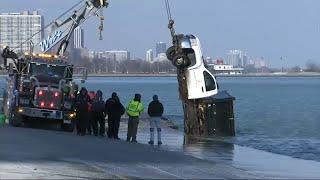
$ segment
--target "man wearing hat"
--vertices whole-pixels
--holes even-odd
[[[156,95],[153,96],[153,101],[149,104],[148,109],[148,113],[151,118],[150,119],[150,139],[149,144],[152,145],[154,144],[154,133],[156,127],[157,129],[158,141],[158,145],[160,145],[162,144],[161,137],[161,132],[160,121],[163,114],[164,110],[162,103],[158,100],[158,96]]]
[[[118,96],[117,93],[113,92],[111,98],[107,100],[105,105],[106,113],[108,116],[108,133],[107,131],[108,138],[113,139],[111,138],[119,140],[120,139],[118,136],[119,129],[121,116],[125,113],[125,109],[123,105],[122,105]]]
[[[135,94],[135,98],[131,101],[129,103],[126,109],[127,111],[127,115],[129,116],[128,125],[127,141],[129,142],[131,139],[131,142],[136,143],[137,143],[136,137],[137,135],[138,126],[139,122],[139,116],[143,113],[144,109],[144,107],[142,103],[141,102],[141,95],[139,94]]]

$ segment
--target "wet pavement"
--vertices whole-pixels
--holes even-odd
[[[152,146],[146,145],[149,137],[149,124],[143,120],[140,124],[138,140],[140,144],[134,144],[123,141],[111,140],[105,138],[90,136],[81,137],[70,133],[46,130],[26,128],[0,127],[0,179],[17,178],[30,178],[71,179],[78,178],[82,179],[95,178],[135,179],[133,178],[154,179],[236,179],[287,178],[320,178],[320,163],[312,161],[301,160],[238,146],[226,142],[222,139],[203,139],[188,145],[183,145],[184,138],[181,132],[168,128],[163,128],[163,139],[164,145],[160,146]],[[120,133],[120,138],[125,139],[126,135],[126,122],[122,122]]]
[[[156,146],[152,147],[141,144],[135,144],[91,136],[80,137],[70,133],[58,132],[45,130],[22,128],[2,127],[0,130],[0,141],[1,145],[0,152],[0,179],[15,178],[56,178],[60,179],[71,178],[117,178],[121,179],[132,178],[138,178],[191,179],[200,178],[204,179],[221,178],[252,178],[257,177],[246,172],[229,166],[198,159],[179,152],[174,152],[161,149]]]

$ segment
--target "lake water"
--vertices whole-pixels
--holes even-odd
[[[293,157],[311,160],[320,161],[320,78],[316,77],[303,77],[299,78],[295,77],[260,77],[230,77],[226,78],[218,78],[220,89],[228,90],[230,94],[236,97],[235,109],[237,137],[227,140],[239,145],[246,146],[274,153],[286,155]],[[110,97],[112,92],[117,92],[125,105],[132,99],[135,93],[141,93],[145,107],[151,100],[153,95],[157,94],[165,107],[165,116],[173,120],[183,128],[183,115],[181,104],[178,97],[178,92],[177,81],[175,77],[170,78],[164,77],[159,78],[153,77],[136,78],[116,77],[103,77],[99,78],[89,78],[86,84],[89,90],[96,90],[100,89],[104,92],[105,98]],[[0,89],[5,85],[5,78],[0,78]]]

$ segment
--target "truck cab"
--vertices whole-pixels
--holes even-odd
[[[73,65],[69,64],[65,61],[60,59],[57,56],[40,54],[41,55],[34,55],[30,56],[28,55],[24,58],[19,60],[16,68],[20,71],[19,76],[15,75],[8,79],[8,84],[15,84],[10,94],[14,95],[8,100],[12,100],[12,107],[11,123],[14,125],[18,125],[26,121],[45,121],[43,120],[54,122],[59,125],[64,129],[71,131],[75,113],[73,109],[74,96],[73,95],[74,83],[72,83],[73,77]]]

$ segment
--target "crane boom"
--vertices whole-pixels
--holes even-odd
[[[54,21],[48,28],[50,28],[51,34],[45,39],[38,44],[33,48],[33,53],[45,53],[51,50],[52,48],[60,43],[58,50],[57,55],[64,55],[64,54],[74,30],[77,27],[89,18],[94,15],[100,17],[99,13],[104,7],[108,7],[108,3],[107,0],[85,0],[84,4],[80,4],[72,9],[68,11],[73,13],[63,20],[59,18]]]

